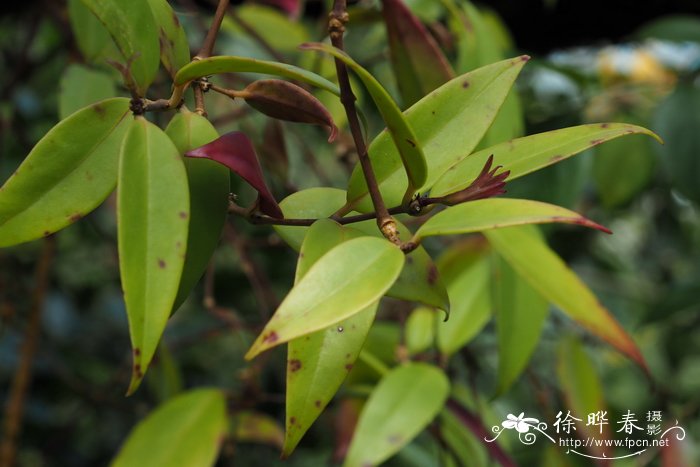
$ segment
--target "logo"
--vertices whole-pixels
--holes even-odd
[[[629,410],[611,425],[607,412],[603,410],[587,414],[586,419],[576,417],[569,410],[565,414],[560,410],[551,426],[537,418],[527,417],[523,411],[517,416],[509,414],[501,424],[492,426],[493,438],[484,437],[485,442],[493,442],[506,431],[515,431],[521,443],[525,445],[533,445],[540,435],[551,443],[567,449],[565,453],[593,459],[621,459],[640,455],[649,449],[668,447],[671,437],[675,436],[678,441],[682,441],[686,436],[685,429],[680,426],[676,420],[673,426],[664,425],[662,411],[650,411],[646,413],[645,422],[640,422],[635,414]],[[616,455],[610,453],[622,449],[632,452]],[[613,430],[618,434],[614,440],[610,435]]]

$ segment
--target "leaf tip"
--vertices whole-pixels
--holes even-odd
[[[329,143],[333,142],[336,138],[338,133],[338,129],[336,125],[332,122],[329,126],[330,132],[328,139]]]

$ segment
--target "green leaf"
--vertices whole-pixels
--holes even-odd
[[[397,278],[404,264],[404,255],[396,246],[385,240],[371,237],[362,237],[345,242],[325,254],[292,289],[258,337],[246,355],[245,359],[251,359],[263,351],[290,340],[330,326],[352,316],[366,308],[384,295]]]
[[[110,35],[104,26],[90,10],[82,0],[68,0],[68,12],[71,25],[71,29],[75,37],[77,45],[86,61],[97,64],[102,63],[106,60],[116,60],[121,55]]]
[[[284,436],[283,429],[277,421],[268,415],[251,411],[241,411],[231,417],[231,434],[232,438],[239,442],[259,443],[269,445],[281,449],[283,444]]]
[[[396,79],[403,101],[404,106],[410,106],[427,94],[454,77],[454,72],[434,38],[420,21],[401,0],[382,0],[382,12],[386,26],[392,65]]]
[[[112,37],[121,53],[124,66],[128,69],[133,80],[136,90],[140,96],[144,96],[147,89],[155,77],[157,72],[160,58],[158,32],[156,24],[148,2],[140,0],[83,0],[84,3],[102,23]]]
[[[422,147],[428,167],[428,178],[419,191],[426,191],[455,163],[471,153],[488,129],[513,83],[528,58],[524,56],[489,65],[451,80],[416,103],[404,113],[406,119],[415,132],[418,141]],[[407,187],[407,181],[400,158],[386,130],[372,141],[368,151],[386,204],[390,206],[400,204]],[[354,170],[349,184],[347,200],[357,211],[368,212],[372,209],[363,175],[358,165]]]
[[[659,149],[662,156],[662,162],[676,190],[700,205],[700,185],[697,178],[700,173],[700,159],[698,155],[700,148],[700,133],[698,129],[700,122],[700,87],[691,84],[681,83],[675,89],[665,100],[660,103],[654,116],[654,126],[658,129],[659,133],[668,143]]]
[[[76,111],[94,103],[114,96],[116,92],[115,84],[112,77],[102,72],[96,71],[82,65],[72,64],[67,67],[62,76],[60,83],[59,106],[59,118],[64,119]]]
[[[273,49],[279,52],[295,52],[298,45],[309,40],[309,33],[303,23],[287,16],[278,10],[267,5],[249,4],[238,5],[235,9],[235,15],[257,34]],[[248,34],[232,16],[227,14],[222,24],[222,32],[232,35],[236,42],[246,41]]]
[[[217,389],[197,389],[177,396],[159,407],[133,429],[120,451],[112,463],[112,467],[130,467],[140,465],[155,467],[176,466],[213,466],[217,458],[222,438],[227,432],[226,405],[224,394]]]
[[[345,462],[343,467],[362,467],[381,463],[396,453],[407,444],[429,424],[442,408],[449,393],[449,381],[443,372],[436,367],[423,363],[410,363],[394,369],[383,377],[370,396],[360,416]]]
[[[178,70],[185,65],[190,62],[190,51],[187,37],[184,30],[181,25],[177,16],[169,4],[167,0],[148,0],[149,5],[156,23],[158,30],[158,37],[160,45],[160,58],[163,65],[173,78]]]
[[[566,223],[582,225],[611,233],[608,229],[570,210],[551,204],[528,200],[500,198],[492,198],[467,202],[447,208],[432,217],[419,228],[414,237],[414,241],[419,241],[426,237],[444,235],[452,235],[477,232],[486,230],[526,224],[551,223]]]
[[[282,457],[289,456],[310,426],[320,414],[335,394],[355,362],[375,317],[378,302],[374,302],[357,314],[327,328],[289,341],[287,364],[286,433]],[[314,264],[331,249],[353,237],[353,233],[331,220],[323,219],[313,224],[304,242],[299,258],[297,269],[296,283],[298,283]]]
[[[494,154],[494,164],[501,165],[510,172],[509,181],[558,162],[589,148],[618,137],[630,134],[647,134],[659,140],[658,136],[649,130],[635,125],[615,123],[582,125],[528,136],[499,144],[469,155],[465,154],[454,162],[440,179],[436,182],[431,191],[431,196],[440,196],[463,189],[478,175],[490,155]]]
[[[337,85],[314,73],[292,65],[282,63],[235,56],[216,56],[194,61],[180,69],[175,77],[175,85],[180,86],[204,76],[225,73],[239,73],[246,72],[273,75],[300,81],[323,89],[336,95],[340,94]]]
[[[345,190],[326,187],[314,187],[293,193],[282,200],[279,204],[285,218],[300,218],[317,219],[329,217],[345,204]],[[296,251],[299,251],[309,227],[281,226],[274,225],[274,229],[287,244]],[[369,220],[368,224],[376,226],[376,222]]]
[[[647,185],[654,174],[656,159],[649,140],[645,138],[634,137],[630,138],[618,139],[596,147],[593,162],[593,175],[598,194],[603,205],[610,208],[621,205],[629,201]]]
[[[450,307],[449,299],[444,284],[436,266],[424,247],[420,246],[406,256],[406,261],[399,277],[387,293],[388,296],[404,300],[422,303],[426,305],[438,308],[449,315]],[[376,226],[376,222],[373,220],[368,223],[351,224],[351,228],[382,239],[383,236]],[[411,237],[411,231],[397,219],[395,219],[399,233],[401,238],[407,239]]]
[[[409,254],[399,277],[386,294],[392,297],[410,301],[417,301],[449,312],[449,300],[440,276],[431,258],[422,246]],[[320,219],[331,215],[344,205],[345,199],[345,191],[333,188],[319,187],[296,192],[284,199],[280,204],[285,218],[303,218]],[[307,231],[308,227],[275,226],[274,228],[287,244],[298,251]],[[363,234],[383,238],[382,233],[378,230],[375,219],[365,221],[351,224],[345,227],[350,235],[359,236]],[[413,234],[397,219],[397,228],[402,238],[408,239]]]
[[[496,395],[504,394],[516,380],[526,366],[532,355],[539,340],[544,322],[549,308],[548,302],[513,270],[502,258],[494,255],[492,263],[492,271],[491,286],[493,309],[497,327],[499,362]]]
[[[446,267],[447,262],[442,258],[438,265],[445,281],[451,305],[450,320],[437,324],[437,345],[440,352],[446,355],[452,355],[474,338],[483,328],[491,317],[491,303],[488,286],[489,271],[488,254],[468,252],[458,263],[451,267]]]
[[[612,439],[610,425],[613,421],[610,416],[606,417],[608,424],[599,425],[588,425],[587,415],[602,411],[607,413],[602,384],[591,361],[580,342],[571,336],[561,342],[557,354],[557,377],[566,402],[567,408],[573,416],[583,419],[576,423],[577,428],[583,432],[581,436],[601,439]],[[600,456],[604,455],[605,448],[590,446],[589,450]],[[567,414],[562,413],[561,419]]]
[[[78,220],[94,209],[113,191],[116,184],[120,147],[130,120],[126,118],[129,106],[128,99],[116,98],[107,100],[82,109],[56,125],[40,140],[20,166],[0,189],[0,246],[6,246],[30,241],[55,232]]]
[[[615,319],[579,278],[547,244],[539,235],[535,227],[529,226],[520,226],[503,229],[490,230],[483,232],[496,251],[538,292],[575,321],[622,352],[646,370],[646,364],[636,344]]]
[[[156,357],[153,364],[150,369],[149,377],[146,381],[146,385],[155,399],[160,402],[165,402],[183,391],[184,385],[182,372],[179,366],[179,362],[173,355],[171,351],[165,343],[162,341],[158,348]]]
[[[427,175],[427,167],[420,141],[416,136],[410,124],[391,97],[376,79],[366,70],[357,63],[343,51],[329,45],[317,43],[310,43],[301,45],[301,49],[322,51],[331,55],[344,63],[356,73],[373,99],[385,122],[389,133],[399,154],[407,175],[409,183],[407,195],[413,195],[414,190],[424,185]]]
[[[184,161],[187,172],[190,195],[190,212],[189,229],[185,263],[177,296],[174,305],[174,309],[178,308],[186,299],[203,274],[218,244],[226,219],[228,208],[228,197],[230,190],[230,177],[227,168],[211,160],[199,158],[185,158]],[[218,132],[205,117],[189,111],[184,108],[173,117],[165,131],[175,145],[180,155],[195,148],[202,146],[218,138]]]
[[[128,394],[132,393],[137,389],[152,358],[174,304],[184,265],[189,225],[189,193],[184,163],[177,149],[167,135],[155,125],[140,117],[135,117],[122,147],[119,174],[117,214],[118,218],[118,238],[120,269],[133,351],[133,372]]]
[[[426,307],[418,307],[412,311],[407,320],[405,326],[405,336],[406,346],[411,356],[426,351],[434,344],[436,333],[436,313],[434,309]]]

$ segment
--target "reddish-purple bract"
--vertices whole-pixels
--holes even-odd
[[[260,204],[260,209],[263,213],[276,218],[284,218],[283,214],[279,206],[265,182],[261,167],[253,146],[248,137],[242,132],[235,131],[223,135],[210,143],[187,152],[185,156],[192,157],[207,158],[223,164],[242,178],[258,191]]]

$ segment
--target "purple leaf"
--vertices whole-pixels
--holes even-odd
[[[260,209],[263,213],[276,218],[284,218],[283,214],[278,204],[266,184],[263,175],[262,170],[253,146],[248,137],[242,132],[235,131],[223,135],[210,143],[187,152],[185,156],[199,158],[207,158],[223,164],[250,184],[259,194]]]
[[[269,116],[277,119],[295,122],[315,124],[328,127],[330,131],[329,141],[334,140],[337,134],[337,129],[329,112],[317,98],[299,86],[284,80],[268,79],[254,81],[238,94],[251,106],[257,110]]]
[[[413,14],[401,0],[383,0],[383,6],[382,11],[387,30],[390,49],[391,61],[403,101],[404,106],[408,107],[430,92],[454,77],[454,72],[437,43],[417,17]]]

